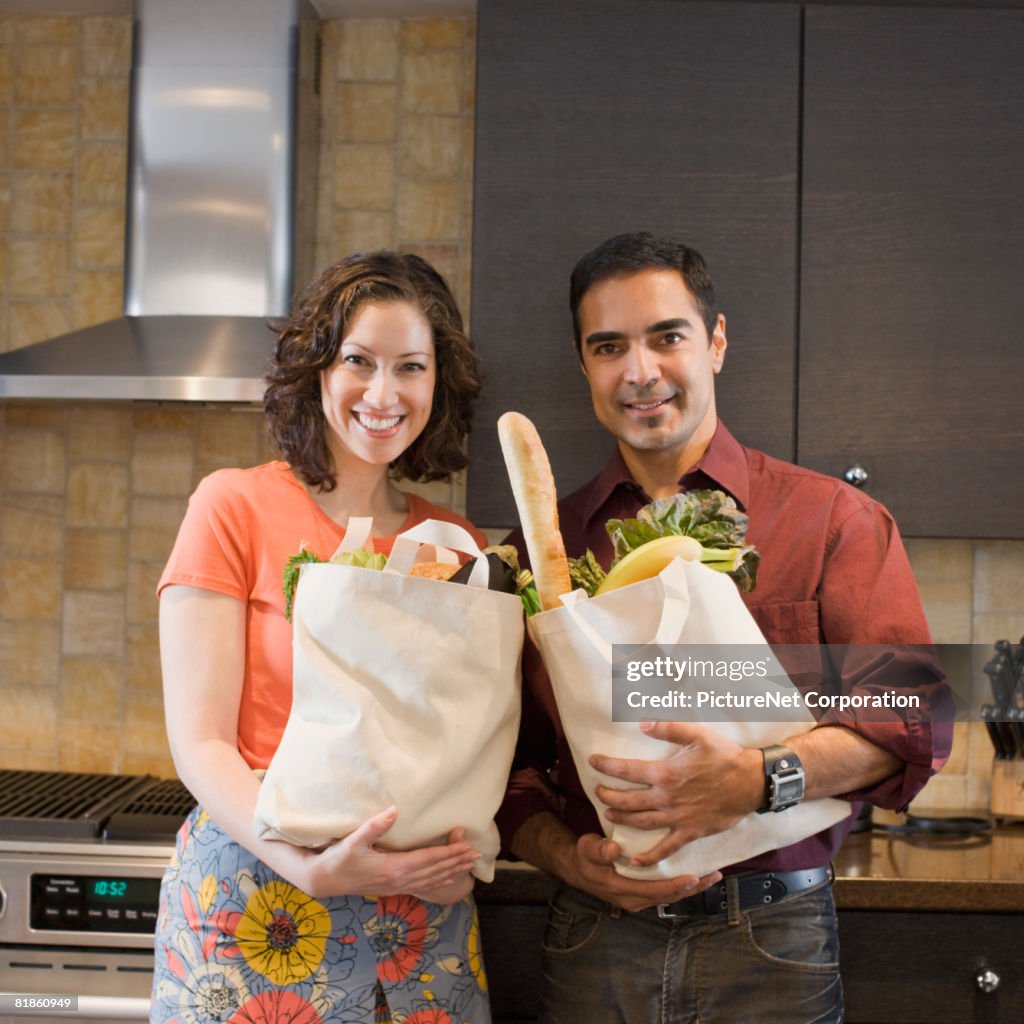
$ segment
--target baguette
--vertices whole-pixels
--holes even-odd
[[[506,412],[497,421],[498,435],[518,512],[542,611],[560,607],[560,596],[572,590],[564,544],[559,528],[555,485],[548,458],[534,425],[527,417],[515,412]]]

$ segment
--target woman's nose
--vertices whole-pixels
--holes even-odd
[[[385,409],[396,403],[397,391],[391,376],[382,370],[378,370],[368,383],[363,399],[375,407],[381,409]]]

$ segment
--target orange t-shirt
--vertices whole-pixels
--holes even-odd
[[[325,560],[334,553],[346,532],[320,509],[284,462],[277,461],[249,469],[222,469],[203,479],[193,494],[175,544],[156,591],[159,595],[166,586],[181,584],[226,594],[246,604],[247,651],[238,728],[238,748],[252,768],[266,768],[278,746],[290,712],[292,693],[292,627],[284,618],[283,570],[289,557],[305,547]],[[481,548],[487,544],[484,534],[460,516],[408,492],[409,514],[402,531],[430,518],[454,522],[469,530]],[[393,537],[371,538],[375,552],[390,554]]]

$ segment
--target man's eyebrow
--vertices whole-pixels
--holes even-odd
[[[692,324],[687,318],[673,318],[660,321],[649,326],[645,330],[645,334],[653,334],[671,330],[692,328]]]
[[[598,331],[587,336],[584,340],[584,344],[588,346],[592,346],[606,342],[622,340],[625,336],[624,332],[612,331]]]
[[[670,318],[647,326],[644,330],[645,335],[655,334],[672,330],[679,330],[692,329],[692,324],[687,318]],[[587,336],[584,340],[585,346],[594,346],[606,342],[623,340],[626,336],[623,331],[597,331]]]

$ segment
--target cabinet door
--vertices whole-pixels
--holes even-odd
[[[799,370],[798,461],[836,476],[857,462],[868,471],[867,491],[887,504],[908,536],[1024,537],[1024,419],[1020,392],[1024,383],[1024,244],[1024,12],[1018,10],[812,7],[806,11],[805,48]]]
[[[684,3],[677,0],[480,0],[478,8],[478,73],[474,208],[472,328],[486,371],[485,391],[471,439],[468,514],[482,526],[506,526],[517,520],[493,423],[502,412],[513,408],[533,418],[549,452],[561,495],[575,488],[602,466],[613,443],[594,419],[571,339],[567,281],[574,263],[591,248],[616,232],[648,230],[674,237],[702,251],[717,286],[730,341],[725,370],[718,379],[719,412],[740,439],[783,457],[793,458],[800,12],[796,4]]]
[[[847,1024],[897,1024],[1019,1024],[1024,997],[1024,959],[1020,947],[1024,914],[839,911],[840,958]],[[996,985],[989,991],[980,983],[983,979]]]

